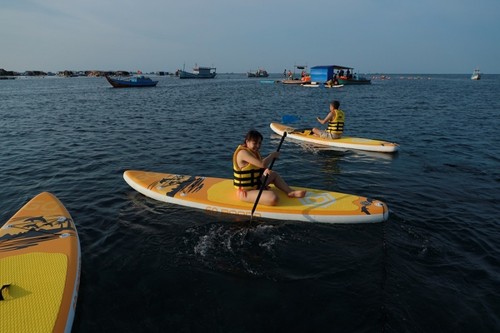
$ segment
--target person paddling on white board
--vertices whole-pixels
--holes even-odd
[[[341,138],[344,129],[345,115],[343,111],[339,109],[340,105],[340,101],[335,100],[330,103],[330,110],[324,119],[317,117],[316,120],[322,124],[328,123],[326,130],[321,130],[317,128],[312,129],[313,134],[322,138],[337,139]]]
[[[237,195],[241,201],[250,202],[255,202],[258,196],[262,184],[266,178],[265,189],[261,192],[260,203],[269,206],[277,205],[279,198],[277,194],[268,188],[268,185],[272,184],[292,198],[301,198],[306,195],[306,191],[300,190],[294,190],[288,186],[281,176],[277,172],[270,170],[269,166],[273,160],[278,158],[280,154],[278,150],[263,159],[260,154],[260,149],[263,138],[260,132],[254,130],[250,130],[245,137],[244,143],[238,146],[233,155],[233,182],[234,186],[237,190]]]

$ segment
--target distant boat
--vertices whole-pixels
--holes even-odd
[[[294,65],[294,69],[293,74],[290,70],[286,71],[286,68],[283,74],[286,78],[281,81],[283,84],[296,85],[300,85],[310,81],[310,77],[307,73],[307,66],[305,65]],[[300,76],[296,75],[296,70],[300,70],[301,71]]]
[[[473,73],[471,77],[471,80],[480,80],[481,78],[481,74],[479,69],[477,68],[476,68]]]
[[[307,83],[301,84],[303,85],[301,86],[313,88],[319,88],[317,87],[324,88],[341,88],[345,85],[337,84],[330,84],[324,83],[326,84],[315,82],[311,82]]]
[[[301,79],[295,78],[297,79],[285,79],[281,81],[283,83],[281,84],[296,85],[301,85],[305,83]]]
[[[356,73],[354,73],[354,68],[350,67],[340,66],[335,66],[335,69],[339,69],[338,74],[337,81],[338,79],[338,84],[345,85],[371,84],[371,80]]]
[[[147,77],[141,75],[139,76],[135,76],[131,78],[128,80],[124,80],[116,79],[112,78],[107,75],[105,75],[105,77],[110,84],[115,88],[141,87],[153,87],[157,85],[158,81],[154,81]]]
[[[247,77],[268,77],[269,75],[267,71],[263,69],[259,69],[255,72],[247,72]]]
[[[216,68],[212,67],[201,67],[195,66],[192,73],[181,70],[178,71],[179,77],[181,79],[208,79],[215,78],[216,74]]]
[[[343,77],[345,76],[340,76],[338,79],[338,83],[341,85],[352,85],[367,84],[371,84],[371,80],[357,74],[353,74],[355,75]]]
[[[335,65],[328,65],[326,66],[315,66],[311,68],[311,81],[315,82],[324,83],[329,83],[331,86],[336,85],[349,85],[370,84],[371,80],[361,76],[355,73],[353,75],[354,69],[350,67]]]

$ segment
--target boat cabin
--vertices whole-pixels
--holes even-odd
[[[310,73],[312,82],[325,83],[330,80],[333,80],[335,75],[337,75],[337,77],[341,77],[352,78],[353,72],[353,68],[344,66],[334,65],[329,65],[327,66],[317,66],[311,67]]]
[[[329,65],[327,66],[317,66],[311,67],[310,75],[311,77],[311,82],[325,83],[331,80],[333,82],[337,81],[337,84],[369,84],[370,80],[353,73],[355,68],[345,66],[333,65]]]
[[[212,67],[205,67],[197,66],[193,68],[193,72],[196,73],[197,73],[202,76],[209,76],[213,75],[216,71],[216,68]],[[212,71],[213,69],[213,73]]]

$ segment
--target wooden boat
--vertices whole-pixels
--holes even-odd
[[[195,66],[192,73],[187,71],[181,70],[178,71],[179,77],[181,79],[210,79],[215,78],[216,74],[216,68],[212,67],[203,67]]]
[[[153,87],[157,85],[158,81],[154,81],[147,77],[141,75],[132,77],[128,80],[123,80],[112,78],[107,75],[105,75],[105,77],[110,84],[115,88],[119,88],[140,87]]]
[[[300,85],[306,83],[310,81],[310,77],[307,73],[307,66],[305,65],[294,65],[294,69],[293,73],[289,70],[287,73],[286,69],[283,74],[286,78],[281,81],[284,84],[296,85]],[[300,76],[296,74],[296,70],[299,71],[300,69]]]
[[[269,75],[267,71],[263,69],[259,69],[255,72],[247,72],[247,77],[251,78],[264,77],[268,77]]]
[[[295,85],[300,85],[304,84],[304,80],[303,82],[301,79],[288,79],[280,81],[284,84]]]
[[[481,78],[481,74],[479,68],[476,68],[473,73],[471,77],[471,80],[480,80]]]

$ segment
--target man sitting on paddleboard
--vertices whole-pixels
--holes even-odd
[[[322,124],[328,123],[327,130],[321,130],[317,128],[313,128],[313,134],[322,138],[337,139],[341,138],[343,132],[344,126],[345,116],[343,111],[339,109],[340,103],[336,99],[329,104],[330,111],[324,119],[317,117],[316,120]]]
[[[246,136],[243,144],[238,146],[233,155],[233,183],[237,190],[237,194],[240,200],[247,202],[255,202],[262,184],[267,174],[266,188],[262,192],[260,199],[261,204],[272,206],[277,205],[279,197],[276,193],[271,190],[267,189],[268,185],[272,184],[292,198],[301,198],[305,196],[306,191],[291,189],[278,173],[267,168],[273,159],[278,158],[280,154],[278,151],[271,154],[263,159],[259,152],[263,137],[257,130],[250,130]]]

